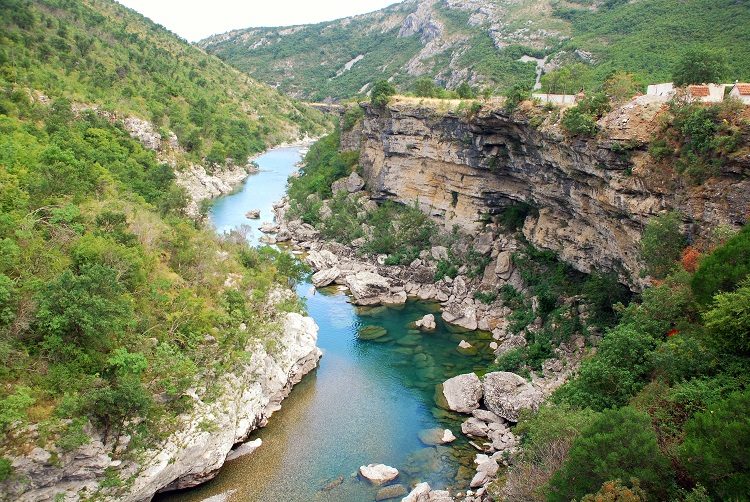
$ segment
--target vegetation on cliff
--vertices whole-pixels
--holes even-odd
[[[552,396],[555,404],[522,421],[522,429],[527,430],[524,459],[509,472],[507,492],[522,493],[524,500],[568,500],[596,492],[603,483],[618,480],[644,493],[638,500],[742,500],[750,487],[745,458],[750,452],[746,439],[750,430],[747,407],[750,366],[746,341],[748,334],[748,290],[746,263],[750,258],[749,225],[713,252],[708,248],[696,263],[690,252],[672,259],[665,279],[644,291],[638,301],[617,306],[619,324],[606,331],[596,353],[583,362],[576,378],[564,385]],[[679,222],[670,213],[651,222],[643,237],[664,236],[664,245],[680,244]],[[579,429],[572,440],[559,425],[544,437],[533,432],[551,426],[551,421],[561,419],[561,412],[565,421],[584,416],[588,425]],[[660,271],[665,257],[661,255],[648,259],[646,265]],[[709,286],[700,279],[709,276],[717,277]],[[533,479],[526,476],[528,472],[536,473]]]
[[[272,290],[289,288],[304,272],[292,257],[270,249],[251,249],[241,231],[220,237],[183,216],[187,195],[176,184],[173,170],[132,137],[112,113],[99,113],[103,108],[119,114],[136,113],[179,132],[189,155],[177,163],[193,160],[222,142],[237,161],[279,140],[322,130],[320,116],[250,80],[113,2],[9,1],[0,5],[0,268],[0,480],[18,481],[6,456],[28,453],[27,446],[34,443],[60,456],[88,442],[87,422],[99,428],[114,455],[122,457],[164,440],[178,427],[176,416],[191,409],[193,400],[184,394],[190,387],[210,401],[222,378],[243,363],[249,341],[257,341],[273,353],[279,315],[300,308],[294,295],[270,300]],[[115,472],[109,487],[122,485]],[[127,449],[116,447],[123,437],[128,438]],[[263,124],[252,116],[257,112],[266,116]],[[71,101],[95,107],[82,109]]]

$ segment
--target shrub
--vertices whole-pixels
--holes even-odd
[[[681,217],[679,212],[674,211],[651,219],[645,229],[640,242],[640,254],[645,266],[645,272],[658,279],[666,277],[685,248],[687,239],[680,233]]]
[[[626,406],[618,410],[605,410],[588,426],[581,431],[581,435],[573,443],[567,463],[551,478],[548,500],[552,502],[566,501],[596,492],[606,480],[638,478],[645,491],[663,500],[670,475],[668,462],[658,449],[656,436],[651,426],[649,416]]]
[[[743,283],[735,292],[718,294],[714,299],[713,307],[704,314],[705,324],[710,338],[719,349],[725,353],[734,353],[744,355],[750,355],[750,280]]]
[[[563,117],[561,124],[564,130],[569,134],[573,136],[593,136],[596,132],[597,128],[595,120],[589,115],[583,112],[578,107],[574,107],[567,110]]]
[[[371,99],[374,106],[380,108],[385,108],[389,101],[392,95],[396,94],[396,87],[385,79],[377,81],[371,92]]]
[[[740,282],[750,274],[750,225],[746,225],[738,234],[726,241],[724,245],[706,258],[700,265],[691,282],[692,287],[698,302],[704,305],[709,304],[716,293],[732,291]]]
[[[618,325],[604,336],[597,353],[589,359],[583,361],[576,379],[568,382],[556,392],[556,399],[560,399],[574,406],[590,407],[596,411],[624,405],[645,386],[647,379],[653,369],[651,354],[657,345],[656,340],[648,334],[630,325]]]
[[[718,500],[745,500],[750,491],[750,389],[736,393],[698,413],[685,425],[685,440],[680,449],[679,454],[683,464],[694,477],[709,490],[710,494]]]

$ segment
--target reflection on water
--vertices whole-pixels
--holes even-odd
[[[396,482],[408,486],[426,480],[434,488],[467,489],[471,474],[472,449],[460,432],[461,416],[437,408],[434,403],[435,386],[454,375],[471,371],[483,371],[492,357],[487,337],[477,333],[455,334],[447,331],[437,314],[438,331],[428,334],[415,330],[412,322],[437,309],[434,304],[411,302],[399,309],[383,307],[356,308],[348,302],[348,298],[331,287],[312,295],[309,283],[298,287],[298,293],[306,298],[308,311],[320,327],[318,344],[324,352],[319,368],[297,385],[264,429],[256,431],[251,438],[262,437],[263,445],[251,455],[227,463],[215,480],[183,493],[159,496],[159,500],[200,501],[215,495],[230,492],[229,501],[373,501],[377,490],[356,475],[360,465],[383,463],[400,469]],[[419,441],[418,434],[421,430],[435,427],[450,428],[459,439],[447,447],[427,447]],[[356,332],[367,324],[386,328],[387,335],[372,341],[358,341]],[[474,357],[459,354],[456,347],[463,338],[479,349]]]

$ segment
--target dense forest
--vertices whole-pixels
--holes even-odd
[[[271,302],[269,293],[299,281],[304,268],[287,254],[249,247],[241,230],[222,237],[183,215],[188,194],[175,183],[174,169],[130,136],[116,116],[137,115],[178,133],[182,148],[174,161],[178,166],[201,160],[222,145],[221,161],[228,156],[240,161],[274,143],[325,130],[322,116],[227,67],[132,12],[108,1],[10,1],[0,5],[0,278],[0,482],[16,476],[6,455],[19,453],[35,442],[61,455],[89,442],[86,423],[97,425],[107,444],[116,445],[122,436],[129,438],[126,456],[162,441],[175,429],[175,418],[193,405],[181,398],[188,387],[210,397],[222,378],[244,360],[248,343],[255,339],[272,353],[280,314],[301,309],[295,298]],[[103,485],[115,489],[124,483],[115,476]]]

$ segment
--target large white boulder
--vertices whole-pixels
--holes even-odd
[[[520,410],[526,408],[536,410],[543,399],[542,391],[519,375],[508,372],[493,372],[485,375],[482,384],[485,405],[491,411],[500,417],[512,422],[517,422]]]
[[[345,276],[344,282],[349,289],[354,299],[353,303],[357,305],[371,305],[379,303],[382,296],[390,296],[390,284],[388,279],[376,273],[367,271],[362,271],[355,274]]]
[[[368,464],[370,465],[360,467],[359,472],[365,478],[372,484],[376,486],[379,486],[389,482],[398,477],[399,471],[395,468],[382,464]]]
[[[479,401],[482,397],[482,385],[479,379],[475,373],[469,373],[456,376],[444,382],[442,388],[443,394],[447,402],[449,409],[462,413],[470,413],[479,407]]]

